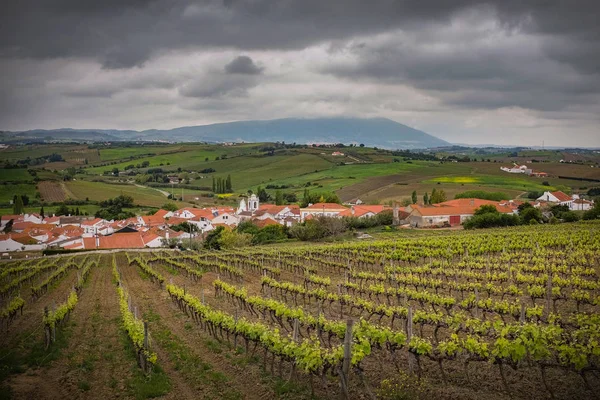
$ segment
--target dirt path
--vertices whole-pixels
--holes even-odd
[[[167,197],[171,195],[169,192],[159,189],[153,187],[145,186],[138,184],[133,184],[137,187],[144,188],[146,188],[158,191],[159,192],[165,196]]]
[[[14,377],[10,382],[15,398],[36,398],[101,399],[126,397],[126,381],[131,378],[131,362],[124,356],[120,342],[119,324],[120,314],[116,292],[111,281],[109,263],[103,262],[97,267],[93,268],[69,322],[73,329],[66,348],[62,352],[62,356],[47,367],[34,370]],[[44,387],[44,392],[39,392],[39,387]]]
[[[131,294],[137,301],[142,303],[142,307],[152,309],[177,338],[181,340],[182,344],[201,360],[204,368],[208,367],[212,370],[211,376],[219,378],[211,380],[217,393],[223,386],[219,380],[223,380],[230,391],[229,397],[234,397],[248,399],[263,399],[276,397],[272,389],[262,382],[260,371],[256,368],[234,359],[230,350],[225,345],[221,346],[209,335],[198,327],[172,303],[164,289],[159,292],[157,287],[148,280],[140,279],[134,267],[122,267],[124,280],[128,281]],[[168,283],[171,278],[175,284],[182,285],[186,283],[186,278],[181,275],[172,275],[157,266],[152,266],[165,276]],[[194,288],[194,296],[199,294],[198,284],[187,283]],[[227,397],[224,392],[218,397],[223,398]],[[153,293],[153,296],[145,296],[145,293]],[[156,332],[152,335],[156,340]],[[205,296],[210,296],[206,290]]]
[[[11,348],[18,350],[19,344],[23,338],[23,335],[38,335],[42,338],[43,332],[42,319],[43,317],[44,307],[48,306],[50,308],[65,301],[77,277],[77,271],[73,268],[55,284],[49,288],[48,292],[43,295],[33,302],[30,295],[31,291],[28,287],[23,287],[21,291],[21,296],[25,301],[25,305],[23,309],[23,315],[17,315],[16,319],[12,322],[7,333],[4,330],[0,336],[0,348]],[[44,272],[44,279],[46,275]]]

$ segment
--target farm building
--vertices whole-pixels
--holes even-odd
[[[406,208],[410,213],[408,219],[411,226],[418,227],[458,226],[474,215],[476,209],[484,205],[494,205],[499,212],[509,214],[513,214],[513,209],[506,205],[502,205],[498,202],[478,199],[457,199],[429,206],[412,205]]]
[[[301,220],[305,220],[308,216],[315,217],[322,216],[333,217],[337,217],[341,213],[349,209],[344,206],[334,203],[316,203],[308,206],[307,208],[300,208]]]
[[[544,201],[561,205],[566,205],[570,207],[574,199],[574,198],[568,195],[561,191],[550,192],[548,191],[541,196],[536,200]]]

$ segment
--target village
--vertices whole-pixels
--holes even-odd
[[[240,223],[249,221],[259,229],[273,224],[288,227],[321,217],[337,218],[352,217],[360,219],[374,217],[383,212],[393,213],[393,225],[400,228],[458,228],[473,216],[481,206],[493,206],[500,214],[517,215],[525,200],[492,201],[473,198],[456,199],[433,204],[412,204],[404,207],[397,203],[393,206],[364,204],[358,199],[351,203],[342,204],[332,203],[315,203],[303,208],[295,204],[289,205],[261,204],[257,195],[253,194],[241,200],[237,208],[229,207],[196,208],[188,207],[173,211],[160,209],[152,215],[138,216],[122,220],[110,220],[80,216],[54,216],[44,217],[38,214],[4,215],[0,220],[0,242],[0,251],[3,257],[10,257],[9,252],[40,251],[48,249],[79,250],[159,248],[188,241],[201,242],[208,233],[220,227],[230,230],[236,228]],[[560,191],[547,192],[529,204],[547,214],[551,206],[564,206],[573,211],[587,211],[594,207],[594,201],[584,199],[577,195],[568,195]],[[181,230],[181,226],[190,228]]]

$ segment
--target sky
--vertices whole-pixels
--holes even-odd
[[[334,116],[389,118],[454,143],[600,147],[600,0],[495,0],[486,2],[465,0],[366,0],[151,0],[23,0],[4,3],[0,19],[0,130],[24,130],[42,128],[164,129],[236,120]]]

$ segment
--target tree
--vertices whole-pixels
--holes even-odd
[[[168,211],[172,211],[172,212],[177,210],[178,208],[175,203],[170,202],[168,203],[163,204],[161,208]]]
[[[217,228],[210,231],[206,237],[205,241],[204,242],[203,247],[207,249],[214,249],[219,250],[221,247],[220,238],[222,234],[225,229],[223,226],[218,226]]]
[[[257,190],[257,195],[261,203],[262,202],[266,202],[270,200],[270,196],[268,192],[263,188],[262,187],[258,187]]]
[[[226,192],[230,193],[233,192],[232,187],[231,177],[230,173],[227,177],[226,182]]]
[[[535,222],[540,222],[542,218],[542,214],[540,210],[536,208],[532,207],[526,207],[521,213],[520,211],[520,216],[524,223],[528,224],[529,223],[533,220],[537,221]]]
[[[475,211],[474,215],[493,214],[499,214],[499,212],[495,206],[493,205],[483,205],[478,208]]]
[[[298,201],[297,196],[296,194],[292,192],[293,193],[285,193],[283,194],[284,200],[288,203],[295,203]]]
[[[282,205],[284,204],[284,200],[282,192],[279,190],[277,190],[275,194],[275,204],[278,205]]]
[[[22,214],[24,210],[24,207],[22,197],[19,195],[17,195],[13,205],[13,214],[18,215]]]
[[[216,185],[215,178],[213,175],[212,180],[212,192],[215,193],[216,193]]]
[[[417,194],[416,190],[412,192],[412,204],[416,204],[418,199],[417,198]]]
[[[358,147],[360,147],[362,148],[366,146],[362,143],[358,145],[360,146]]]
[[[442,190],[437,191],[436,189],[433,189],[430,200],[431,205],[432,204],[438,204],[443,202],[447,200],[445,192]]]
[[[587,211],[583,214],[583,219],[586,220],[591,220],[600,218],[600,202],[596,202],[593,208]]]
[[[119,169],[116,167],[115,166],[112,170],[112,174],[116,176],[117,175],[119,174]]]
[[[423,197],[423,199],[424,205],[428,205],[429,204],[429,200],[428,193],[426,192]]]
[[[55,215],[60,216],[62,216],[69,215],[69,211],[68,207],[64,204],[61,204],[58,209],[55,210]]]
[[[40,211],[40,215],[42,219],[42,221],[45,217],[44,207],[42,204]]]

